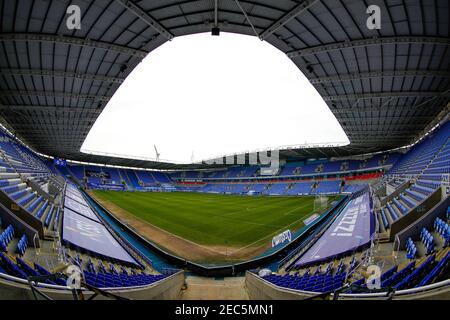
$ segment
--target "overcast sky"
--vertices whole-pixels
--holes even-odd
[[[178,37],[151,52],[134,70],[116,92],[94,125],[83,145],[82,150],[106,152],[138,157],[155,157],[154,144],[161,154],[159,158],[179,162],[191,162],[193,152],[195,161],[232,153],[266,148],[307,143],[348,142],[347,138],[337,121],[317,92],[302,73],[286,55],[266,42],[261,41],[255,37],[222,33],[219,37],[203,34]]]

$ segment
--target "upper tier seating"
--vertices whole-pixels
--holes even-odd
[[[383,225],[384,229],[389,229],[391,224],[405,215],[414,209],[429,197],[434,192],[439,188],[446,172],[450,172],[450,162],[447,160],[450,155],[450,121],[439,130],[414,147],[406,154],[402,158],[388,173],[390,175],[397,175],[396,183],[388,182],[394,187],[398,187],[408,180],[407,176],[416,178],[409,187],[397,196],[378,212],[377,216],[379,220],[379,224]],[[399,175],[405,178],[398,178]]]

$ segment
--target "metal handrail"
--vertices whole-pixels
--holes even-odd
[[[396,234],[394,240],[393,246],[393,250],[392,255],[395,263],[397,264],[399,252],[400,250],[400,240],[398,234]]]

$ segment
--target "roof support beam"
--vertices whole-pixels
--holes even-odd
[[[446,77],[450,77],[450,71],[432,70],[396,70],[394,71],[378,71],[358,73],[345,74],[332,76],[314,78],[310,79],[310,84],[320,84],[332,82],[337,82],[368,79],[374,78],[393,77],[406,77],[427,76]]]
[[[71,93],[66,92],[44,91],[38,91],[16,90],[6,90],[4,91],[0,91],[0,96],[34,96],[41,97],[60,98],[77,99],[81,99],[97,101],[109,101],[111,97],[109,96],[103,96],[91,95]]]
[[[86,114],[99,115],[102,111],[101,109],[87,108],[78,107],[64,106],[48,106],[26,105],[0,105],[0,111],[13,111],[18,112],[23,111],[46,112],[53,112],[82,113]]]
[[[122,84],[125,78],[92,74],[88,74],[80,72],[70,72],[54,70],[49,70],[27,69],[0,69],[0,73],[4,75],[14,75],[21,76],[25,75],[38,76],[48,76],[56,78],[71,78],[83,80],[94,80],[104,82]]]
[[[386,137],[385,133],[377,138],[377,136],[371,135],[368,138],[367,134],[363,133],[357,133],[359,134],[355,134],[355,137],[351,136],[349,139],[351,140],[351,143],[360,143],[366,146],[369,143],[377,144],[384,143],[385,145],[389,145],[389,143],[393,144],[397,144],[397,142],[402,141],[406,141],[411,138],[411,135],[406,135],[400,136],[398,135]]]
[[[31,121],[29,121],[25,118],[21,118],[14,122],[14,127],[19,126],[26,126],[33,127],[33,125],[37,123],[41,123],[43,126],[47,126],[51,128],[56,127],[54,126],[61,125],[65,127],[63,128],[69,128],[72,124],[69,119],[62,117],[57,117],[41,118],[37,117],[36,121],[32,121],[36,119],[31,119]],[[87,117],[80,117],[80,119],[77,119],[76,124],[77,125],[81,124],[82,126],[86,126],[93,123],[95,121]]]
[[[338,106],[334,108],[334,107],[330,108],[331,111],[335,114],[343,114],[349,112],[351,113],[356,112],[363,113],[368,112],[387,111],[387,109],[393,109],[391,110],[402,109],[411,109],[413,105],[371,105],[367,106],[361,105],[362,106],[346,107]]]
[[[305,11],[317,2],[319,1],[317,0],[304,0],[293,8],[272,24],[260,34],[260,40],[264,40],[286,24],[287,23]]]
[[[412,36],[400,36],[396,37],[388,37],[363,39],[333,43],[300,49],[287,52],[288,57],[292,59],[296,57],[311,55],[345,49],[348,48],[354,48],[388,44],[427,44],[448,46],[450,43],[450,39],[441,37]]]
[[[423,125],[425,125],[429,122],[421,122],[404,124],[395,122],[392,125],[388,124],[387,125],[382,123],[367,123],[361,122],[363,123],[353,123],[347,124],[347,128],[351,128],[351,133],[355,135],[355,132],[364,132],[368,128],[374,128],[372,129],[378,132],[379,131],[385,131],[385,128],[388,127],[390,128],[390,132],[406,131],[410,132],[412,127],[413,128]]]
[[[368,120],[373,120],[377,121],[381,123],[380,125],[384,125],[385,120],[386,121],[393,120],[397,121],[406,122],[407,118],[410,121],[414,121],[418,120],[427,121],[434,119],[434,117],[430,116],[411,116],[405,115],[407,116],[387,116],[382,118],[374,116],[365,116],[361,118],[346,117],[342,117],[341,119],[347,121],[349,126],[352,126],[352,123],[348,121],[351,121],[355,123],[357,123],[353,125],[357,126],[362,124]],[[397,125],[414,125],[415,123],[411,124],[405,123],[404,124],[400,123]]]
[[[387,109],[382,109],[377,106],[371,106],[369,107],[365,107],[343,108],[339,107],[335,109],[329,109],[336,115],[342,115],[340,119],[345,117],[347,118],[349,117],[344,116],[344,114],[349,113],[353,114],[354,113],[370,113],[380,111],[384,111]],[[406,108],[406,106],[389,106],[389,108],[393,109]]]
[[[218,0],[214,0],[214,27],[218,27]]]
[[[253,31],[257,37],[260,37],[255,27],[251,21],[243,7],[241,5],[239,1],[240,0],[235,0],[235,2],[236,4],[243,14],[245,18],[251,27]]]
[[[129,0],[116,0],[116,2],[123,6],[126,9],[143,21],[168,40],[173,40],[174,36],[171,32],[161,25],[160,23],[141,8]]]
[[[353,94],[343,95],[325,96],[323,97],[325,102],[334,101],[346,101],[350,100],[369,99],[383,98],[406,97],[429,97],[438,96],[442,95],[442,92],[411,91],[413,92],[391,92],[371,93]]]
[[[4,33],[0,35],[0,41],[6,42],[7,41],[31,41],[42,42],[71,45],[101,49],[114,52],[137,57],[142,59],[146,56],[148,52],[141,50],[128,47],[111,43],[88,39],[69,36],[45,34],[31,33]]]
[[[25,125],[18,125],[16,129],[17,131],[21,130],[25,130],[34,134],[36,133],[47,134],[50,132],[60,131],[63,132],[70,132],[71,136],[81,134],[87,132],[83,129],[71,129],[66,126],[61,125],[59,126],[49,126],[48,128],[42,129],[29,126]],[[54,139],[51,136],[50,139]]]
[[[369,128],[365,128],[364,130],[360,130],[352,132],[351,136],[353,137],[359,135],[369,135],[372,137],[386,137],[386,129],[384,128],[373,129]],[[389,136],[402,137],[410,137],[412,136],[410,128],[403,128],[401,129],[397,129],[393,130],[389,129]],[[385,138],[388,139],[390,138]]]

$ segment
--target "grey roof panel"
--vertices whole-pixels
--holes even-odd
[[[218,25],[223,31],[254,35],[253,26],[259,36],[287,54],[309,79],[323,97],[349,137],[351,143],[349,147],[318,150],[316,155],[326,154],[332,156],[384,150],[409,144],[445,107],[450,100],[449,5],[448,0],[426,1],[399,1],[389,0],[378,2],[382,11],[382,29],[370,31],[366,26],[366,0],[336,0],[276,0],[239,0],[239,6],[232,0],[220,0],[218,4]],[[110,98],[128,75],[147,53],[168,41],[171,37],[201,32],[209,32],[214,24],[214,0],[139,0],[128,1],[110,0],[85,0],[79,2],[82,13],[82,29],[68,31],[66,24],[68,2],[41,0],[1,0],[0,9],[0,115],[5,125],[37,151],[50,155],[85,161],[167,168],[174,165],[82,154],[79,150],[90,129]],[[308,157],[315,152],[298,150],[281,153],[286,157]]]

